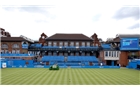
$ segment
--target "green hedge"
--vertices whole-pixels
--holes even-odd
[[[54,66],[50,66],[49,70],[59,70],[59,66],[57,65],[52,65]]]

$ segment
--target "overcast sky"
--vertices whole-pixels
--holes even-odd
[[[47,36],[50,36],[56,33],[82,33],[88,36],[89,37],[95,33],[97,34],[100,39],[101,37],[104,41],[108,38],[113,38],[118,34],[126,33],[133,34],[140,34],[140,27],[139,29],[140,23],[140,7],[137,3],[131,4],[132,3],[127,4],[126,2],[113,2],[109,2],[110,0],[105,0],[107,2],[102,2],[103,0],[98,0],[98,2],[94,0],[56,0],[52,0],[52,2],[44,2],[40,4],[37,3],[33,5],[31,4],[26,5],[26,4],[22,5],[8,4],[3,4],[0,8],[0,27],[11,33],[11,36],[18,36],[23,35],[34,40],[38,40],[40,36],[40,34],[44,32]]]

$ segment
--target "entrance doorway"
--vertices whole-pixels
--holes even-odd
[[[106,65],[111,66],[112,62],[112,60],[106,60]]]

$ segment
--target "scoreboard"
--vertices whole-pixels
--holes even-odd
[[[139,50],[139,38],[122,38],[121,41],[121,46],[120,50]]]

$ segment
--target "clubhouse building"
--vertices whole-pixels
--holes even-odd
[[[42,33],[38,41],[35,41],[26,37],[22,35],[18,37],[12,37],[8,31],[7,33],[4,29],[0,28],[1,34],[1,51],[1,58],[12,59],[18,59],[27,60],[25,61],[33,60],[33,62],[40,63],[40,62],[44,65],[52,65],[57,63],[58,64],[64,66],[72,66],[70,65],[77,66],[85,66],[83,65],[91,66],[102,65],[113,66],[117,66],[126,67],[131,60],[134,59],[139,59],[140,57],[140,34],[132,35],[133,34],[128,35],[128,34],[121,35],[117,35],[115,38],[109,39],[106,41],[101,41],[103,40],[97,37],[99,36],[95,33],[89,37],[83,34],[75,34],[61,33],[57,33],[53,35],[48,37],[45,33]],[[26,62],[27,65],[31,62]]]

